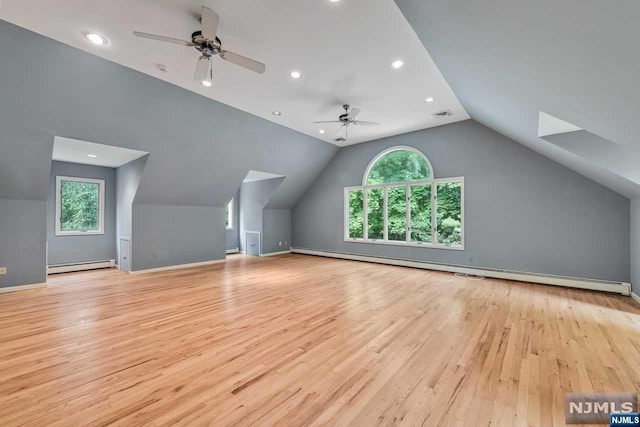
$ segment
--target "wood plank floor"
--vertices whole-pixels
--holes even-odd
[[[479,281],[444,273],[299,255],[258,258],[237,255],[220,265],[133,276],[112,270],[51,276],[48,288],[0,295],[0,426],[161,425],[312,425],[365,426],[388,425],[415,426],[455,425],[564,426],[564,393],[570,391],[640,391],[640,307],[627,297],[555,287],[486,279]]]

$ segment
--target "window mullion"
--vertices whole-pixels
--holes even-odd
[[[384,241],[388,241],[388,187],[386,186],[384,187],[383,188],[383,239]]]
[[[406,242],[409,243],[411,242],[411,187],[408,183],[406,186],[406,204],[405,209],[406,221],[405,225],[406,233]]]
[[[431,220],[432,238],[431,237],[432,244],[438,244],[437,227],[437,210],[438,206],[437,199],[437,185],[435,182],[431,184],[431,194],[432,216]]]
[[[365,240],[369,240],[368,237],[368,189],[365,187],[363,187],[363,239]]]

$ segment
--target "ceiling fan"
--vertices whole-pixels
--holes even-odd
[[[348,136],[348,128],[350,125],[363,126],[376,126],[380,124],[375,122],[362,121],[356,120],[356,116],[362,111],[357,108],[352,108],[350,105],[346,104],[342,106],[344,107],[345,113],[339,116],[338,121],[317,121],[313,123],[315,124],[336,123],[340,124],[338,132],[335,139],[336,142],[343,142],[347,140]]]
[[[207,87],[211,87],[213,83],[212,66],[211,58],[215,55],[219,55],[222,59],[243,67],[260,74],[264,73],[266,69],[266,65],[238,54],[222,49],[222,43],[219,37],[217,37],[217,31],[219,20],[218,14],[208,7],[201,6],[201,30],[193,32],[189,41],[142,32],[134,31],[133,34],[138,37],[154,40],[178,44],[189,47],[194,47],[201,55],[197,63],[194,79],[200,82]]]

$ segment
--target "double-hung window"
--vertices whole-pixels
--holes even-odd
[[[345,188],[345,241],[356,242],[430,247],[456,249],[464,249],[464,178],[433,179],[433,170],[429,161],[422,153],[411,147],[394,147],[380,153],[370,164],[365,173],[362,186]]]
[[[73,177],[57,176],[56,181],[56,203],[55,236],[76,235],[89,235],[104,234],[104,221],[105,181],[97,179],[90,179]]]

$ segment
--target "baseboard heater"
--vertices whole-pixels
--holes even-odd
[[[47,269],[47,274],[52,274],[81,271],[99,269],[107,268],[111,268],[115,266],[115,260],[103,260],[99,261],[92,261],[88,262],[72,263],[49,265]]]
[[[375,263],[457,273],[477,275],[493,278],[524,282],[576,288],[616,293],[627,296],[631,296],[631,287],[630,283],[604,281],[582,278],[549,275],[505,270],[482,268],[409,260],[335,252],[313,250],[297,248],[292,248],[291,252],[295,253]]]

